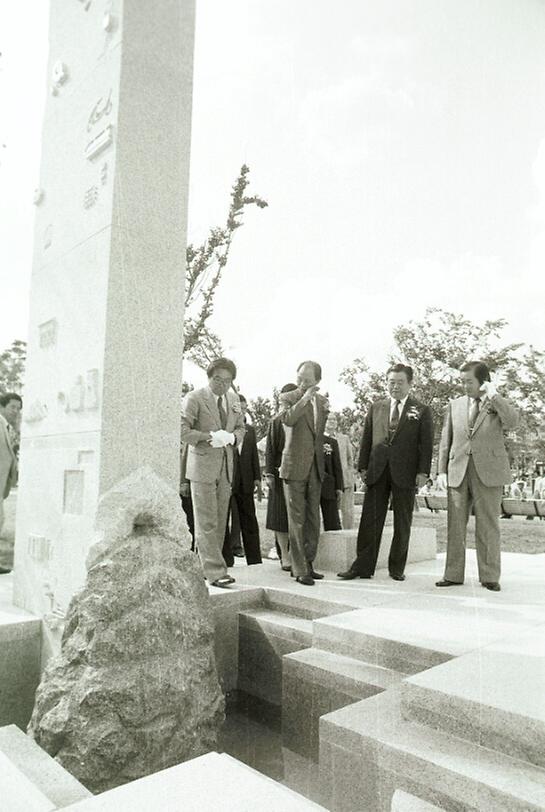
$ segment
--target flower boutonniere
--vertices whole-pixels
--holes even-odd
[[[420,412],[417,407],[413,406],[408,410],[407,415],[408,419],[413,420],[417,420],[417,422],[420,418]]]
[[[328,456],[330,456],[332,453],[332,447],[330,443],[324,443],[324,454]]]
[[[231,407],[232,411],[236,414],[240,414],[241,413],[241,409],[240,402],[238,401],[234,401],[231,405]]]

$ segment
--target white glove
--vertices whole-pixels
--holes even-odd
[[[209,443],[212,448],[221,448],[225,446],[225,442],[221,436],[222,430],[218,430],[220,431],[210,432],[210,438]]]
[[[446,491],[447,489],[448,483],[447,478],[447,474],[443,473],[437,475],[437,485],[440,490],[442,490]]]
[[[233,433],[221,429],[214,432],[210,432],[211,438],[211,444],[213,448],[225,447],[230,444],[233,445],[235,442],[235,437]]]

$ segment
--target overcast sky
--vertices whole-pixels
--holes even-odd
[[[350,400],[338,377],[341,368],[362,354],[374,365],[383,365],[391,345],[392,327],[421,316],[429,304],[455,310],[477,320],[504,317],[511,323],[508,338],[544,348],[545,224],[545,2],[538,0],[340,0],[334,5],[323,0],[198,0],[196,41],[189,233],[193,242],[203,238],[211,225],[223,223],[231,186],[243,162],[251,167],[251,189],[269,201],[267,210],[250,210],[236,238],[211,324],[239,366],[239,385],[247,396],[269,395],[272,387],[293,380],[298,360],[308,357],[321,361],[334,409]],[[37,185],[47,52],[47,2],[28,0],[0,6],[0,349],[26,332],[33,221],[32,190]],[[199,385],[204,374],[186,367],[186,377]]]

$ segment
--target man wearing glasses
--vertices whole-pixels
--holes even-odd
[[[205,576],[212,586],[226,587],[236,580],[228,574],[222,550],[233,476],[233,448],[242,441],[245,433],[243,417],[238,396],[229,389],[236,376],[236,366],[230,359],[218,358],[210,364],[207,370],[209,386],[188,393],[184,399],[182,409],[181,441],[188,446],[186,469],[186,477],[190,482],[195,520],[195,539]]]

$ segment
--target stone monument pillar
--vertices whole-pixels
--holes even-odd
[[[175,489],[178,485],[182,337],[195,0],[161,0],[160,4],[135,0],[51,0],[50,42],[40,184],[35,193],[36,214],[27,371],[25,380],[15,558],[15,603],[44,617],[47,629],[45,654],[54,648],[70,598],[85,581],[85,560],[92,538],[98,496],[144,464]]]

